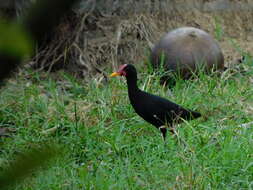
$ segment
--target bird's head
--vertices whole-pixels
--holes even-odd
[[[117,72],[113,72],[110,76],[110,77],[121,76],[129,77],[133,76],[137,76],[137,74],[136,70],[134,66],[130,64],[124,64],[123,66],[122,64]]]

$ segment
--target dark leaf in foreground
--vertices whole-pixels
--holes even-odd
[[[17,156],[9,165],[4,168],[3,167],[3,171],[0,175],[0,189],[5,189],[8,187],[16,184],[16,182],[21,182],[21,180],[27,177],[31,174],[36,170],[38,170],[41,166],[45,166],[49,164],[49,160],[56,156],[58,152],[56,148],[52,146],[46,145],[45,146],[38,148],[33,148],[29,151],[22,153],[22,155]]]
[[[70,10],[74,3],[79,0],[38,0],[31,8],[28,12],[26,16],[23,20],[22,26],[19,24],[7,24],[0,19],[0,34],[1,32],[0,41],[0,81],[8,77],[15,68],[20,64],[24,57],[32,54],[31,50],[30,50],[33,45],[33,40],[39,44],[43,41],[44,37],[53,31],[53,27],[58,24],[60,20],[67,11]]]

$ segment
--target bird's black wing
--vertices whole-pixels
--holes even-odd
[[[174,123],[175,122],[179,122],[182,118],[186,120],[193,118],[199,117],[200,115],[199,113],[189,110],[186,109],[164,98],[154,95],[142,91],[139,95],[140,98],[137,98],[137,106],[134,106],[137,113],[147,121],[158,127],[162,125],[168,124],[170,125]]]

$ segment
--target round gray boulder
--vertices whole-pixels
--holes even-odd
[[[165,35],[153,48],[151,54],[151,63],[155,69],[163,66],[165,71],[172,71],[172,72],[180,75],[184,79],[189,79],[192,75],[192,73],[198,71],[199,69],[203,71],[211,71],[212,69],[217,70],[217,69],[221,70],[224,69],[224,57],[220,47],[216,40],[215,40],[206,32],[202,30],[196,28],[190,27],[184,27],[173,30]]]

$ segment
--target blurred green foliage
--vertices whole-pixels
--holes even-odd
[[[33,43],[26,31],[22,28],[22,26],[16,23],[7,23],[6,21],[0,20],[0,34],[1,32],[0,39],[0,52],[3,54],[21,59],[25,56],[27,56],[31,54],[33,49]]]
[[[32,147],[29,151],[21,151],[18,156],[13,156],[13,161],[8,165],[3,168],[3,172],[0,175],[0,189],[7,189],[5,188],[15,185],[17,181],[18,182],[31,174],[37,169],[44,165],[45,166],[51,158],[55,157],[59,152],[55,146],[50,145],[46,144],[47,145],[42,145],[38,147],[38,145],[33,145],[33,149]]]

